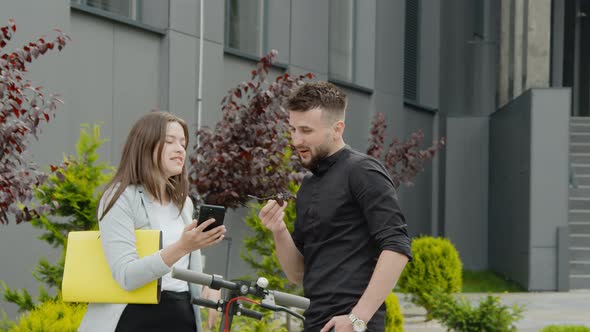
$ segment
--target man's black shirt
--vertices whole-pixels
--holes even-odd
[[[306,311],[305,331],[319,331],[332,316],[348,314],[365,291],[382,250],[389,250],[401,253],[411,258],[410,240],[407,234],[404,218],[397,203],[396,192],[392,180],[381,163],[373,158],[355,151],[346,146],[334,154],[320,161],[304,179],[297,195],[296,208],[297,217],[292,237],[297,248],[304,257],[304,276],[303,283],[305,296],[311,299],[310,308]],[[383,305],[369,323],[369,330],[383,330]]]

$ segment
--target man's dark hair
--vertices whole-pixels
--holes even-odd
[[[286,109],[290,111],[303,112],[317,108],[321,108],[327,112],[330,118],[339,119],[344,119],[344,113],[346,108],[347,102],[346,94],[333,84],[325,81],[314,82],[306,83],[295,89],[287,99],[284,105]]]

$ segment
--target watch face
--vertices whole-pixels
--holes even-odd
[[[358,320],[357,318],[357,320],[353,322],[353,330],[356,332],[363,332],[366,330],[366,326],[364,322],[362,320]]]

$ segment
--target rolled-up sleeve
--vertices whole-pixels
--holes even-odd
[[[369,232],[375,241],[378,247],[381,251],[386,250],[397,252],[406,256],[411,260],[411,241],[407,232],[407,225],[398,203],[396,190],[389,175],[381,163],[373,158],[366,158],[355,163],[351,166],[349,179],[350,189],[358,203],[364,217],[368,224]]]

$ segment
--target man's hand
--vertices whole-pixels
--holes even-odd
[[[284,217],[285,215],[284,210],[287,206],[287,202],[283,202],[282,206],[278,204],[275,200],[269,200],[265,206],[261,209],[258,215],[261,220],[263,225],[272,232],[275,233],[286,230],[286,226],[284,222]]]
[[[321,332],[332,332],[330,331],[339,332],[353,332],[352,322],[351,321],[348,317],[347,315],[340,315],[342,316],[338,316],[332,317],[321,330]]]
[[[279,204],[274,200],[269,200],[266,204],[260,211],[258,215],[264,227],[272,232],[276,250],[276,255],[289,281],[296,284],[301,284],[303,279],[304,271],[304,262],[303,257],[297,248],[285,224],[284,220],[285,214],[284,210],[287,206],[287,202],[283,200],[283,204]]]

